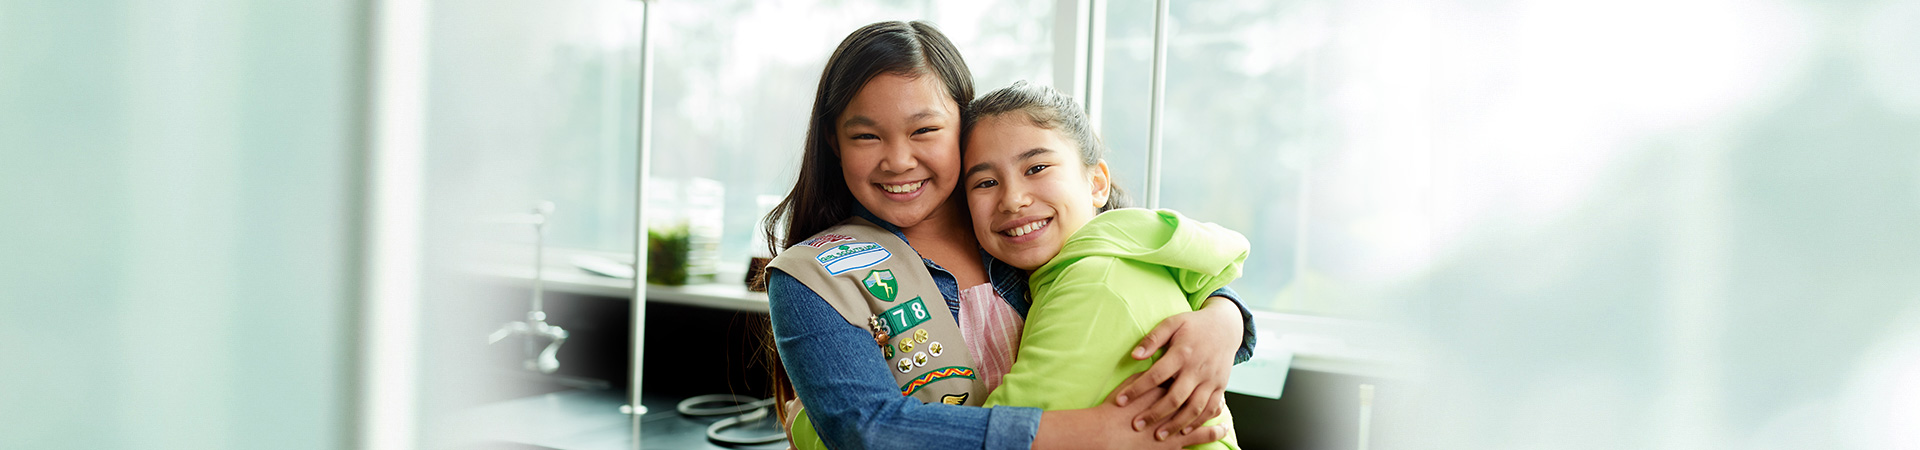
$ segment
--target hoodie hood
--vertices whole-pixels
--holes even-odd
[[[1129,209],[1112,210],[1099,215],[1068,238],[1061,252],[1033,273],[1032,280],[1037,284],[1058,275],[1059,271],[1076,261],[1092,257],[1113,257],[1167,267],[1190,301],[1197,301],[1240,276],[1243,263],[1249,252],[1249,243],[1241,234],[1212,223],[1194,221],[1172,210]]]

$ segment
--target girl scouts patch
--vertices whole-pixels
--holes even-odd
[[[897,294],[897,282],[891,271],[887,269],[878,269],[869,272],[863,281],[863,283],[868,291],[877,298],[886,302],[894,301]]]
[[[873,266],[890,258],[891,253],[878,244],[869,242],[856,242],[837,246],[818,255],[816,259],[833,276],[855,270]]]

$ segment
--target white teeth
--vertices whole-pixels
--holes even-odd
[[[1033,232],[1049,223],[1051,219],[1047,219],[1041,221],[1033,222],[1023,226],[1004,232],[1006,234],[1012,237],[1019,237]]]
[[[892,185],[882,184],[882,189],[888,192],[899,194],[912,192],[921,187],[925,180],[899,185]]]

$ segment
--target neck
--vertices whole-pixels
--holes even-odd
[[[949,200],[924,220],[912,227],[904,227],[900,229],[910,242],[920,245],[939,243],[950,243],[971,244],[975,239],[964,203]]]

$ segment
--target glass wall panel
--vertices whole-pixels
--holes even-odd
[[[499,240],[531,244],[533,233],[520,227],[473,225],[506,215],[527,213],[540,201],[554,201],[555,210],[547,230],[549,246],[630,252],[633,244],[633,191],[638,114],[637,34],[640,4],[625,0],[573,0],[551,1],[489,0],[430,2],[427,124],[430,171],[439,186],[457,186],[435,201],[466,223],[458,227]]]
[[[1200,220],[1216,222],[1247,235],[1253,247],[1244,278],[1234,284],[1251,308],[1370,319],[1404,311],[1426,292],[1414,281],[1431,262],[1428,239],[1429,153],[1427,14],[1423,0],[1383,0],[1283,2],[1241,0],[1172,3],[1163,128],[1161,207],[1175,209]],[[1115,2],[1109,6],[1102,133],[1112,147],[1118,181],[1133,193],[1136,206],[1144,206],[1154,17],[1152,2]]]
[[[519,429],[486,422],[487,417],[469,415],[473,407],[551,390],[519,369],[534,340],[508,335],[490,345],[489,336],[509,321],[525,320],[531,308],[530,291],[510,279],[533,274],[535,228],[527,218],[541,201],[552,201],[554,209],[545,218],[545,246],[632,252],[638,118],[638,35],[643,3],[629,0],[456,0],[428,2],[427,35],[423,250],[419,410],[420,440],[428,447],[468,447]],[[579,272],[550,250],[544,254],[547,278],[562,270]],[[569,375],[587,364],[569,352],[560,361]],[[581,332],[576,323],[555,323]]]
[[[162,2],[0,2],[0,211],[0,356],[0,448],[35,449],[187,448],[202,449],[333,449],[350,447],[359,244],[363,62],[365,13],[357,1],[288,2],[267,7],[238,2],[185,0]]]
[[[1459,448],[1516,447],[1543,448],[1893,448],[1920,440],[1912,424],[1920,387],[1920,233],[1920,73],[1920,4],[1908,1],[1817,2],[1810,1],[1696,0],[1595,3],[1531,1],[1433,3],[1433,289],[1431,390],[1436,411],[1421,438]]]

